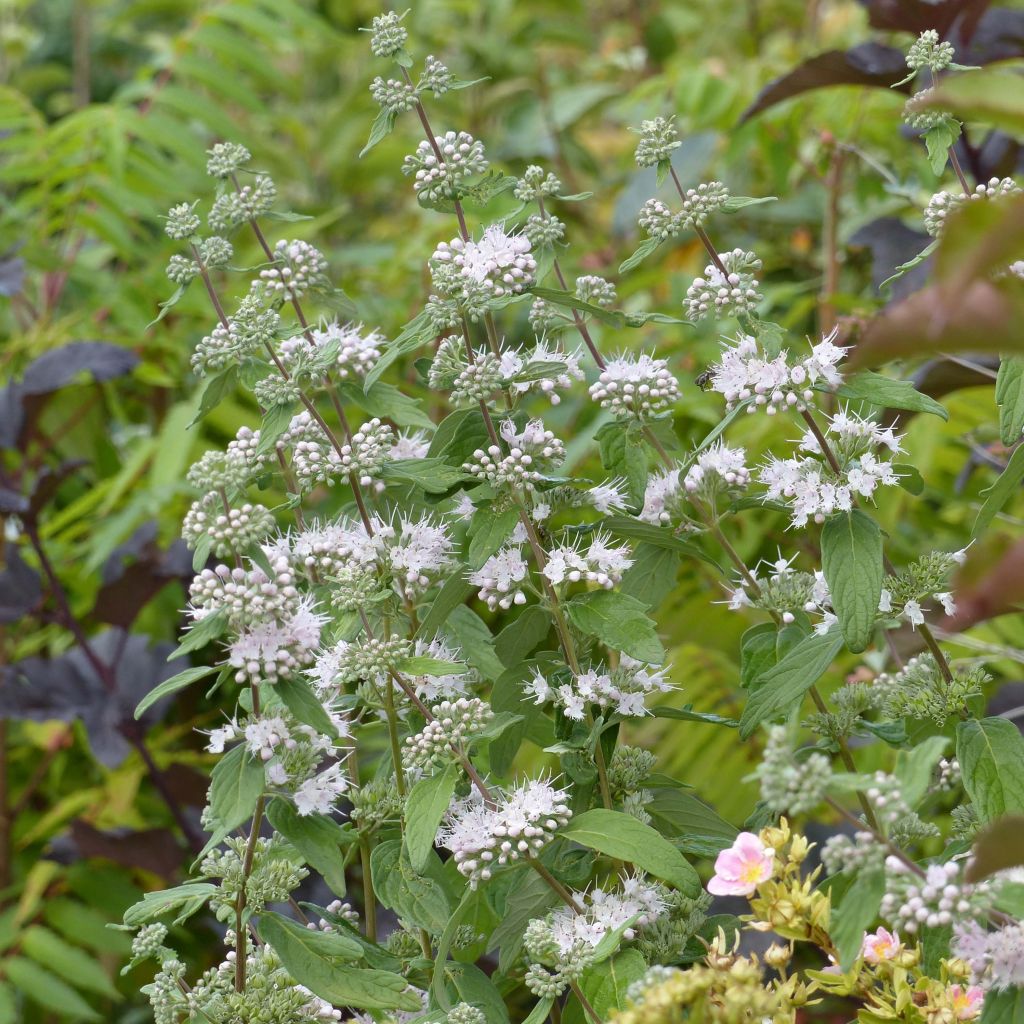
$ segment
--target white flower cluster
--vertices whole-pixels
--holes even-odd
[[[649,476],[646,485],[643,506],[638,517],[642,521],[656,525],[669,524],[678,511],[677,500],[680,494],[681,485],[679,468],[665,470]]]
[[[1022,190],[1011,177],[998,178],[994,177],[988,181],[978,184],[972,193],[966,194],[941,191],[933,195],[926,207],[923,214],[925,230],[933,237],[937,238],[941,236],[945,228],[949,215],[969,202],[1019,194]]]
[[[353,474],[361,487],[374,486],[375,478],[379,476],[382,466],[391,456],[394,434],[390,426],[375,418],[363,424],[353,433],[351,442],[345,442],[336,449],[321,427],[306,410],[293,417],[287,430],[278,441],[278,447],[291,446],[293,471],[300,485],[307,488],[316,483],[329,483],[336,477]]]
[[[373,330],[363,334],[363,324],[340,324],[335,320],[316,328],[312,328],[309,333],[317,349],[332,351],[336,348],[337,352],[334,362],[334,371],[339,379],[363,378],[381,357],[381,349],[386,340],[379,331]],[[291,369],[296,356],[310,346],[303,335],[283,342],[278,350],[281,360],[286,369]]]
[[[557,391],[567,391],[575,381],[584,380],[584,373],[580,365],[581,350],[566,351],[540,340],[531,350],[519,349],[506,349],[501,352],[499,366],[502,378],[515,393],[520,394],[535,390],[548,397],[552,405],[560,404],[561,398]],[[547,372],[542,376],[535,375],[542,366]]]
[[[984,929],[973,920],[955,923],[952,945],[953,955],[966,961],[970,966],[975,983],[996,990],[1024,987],[1024,923],[1017,921],[1006,924],[991,931]]]
[[[465,471],[480,479],[495,485],[532,490],[535,483],[543,479],[544,473],[561,463],[565,456],[565,445],[538,419],[530,420],[521,431],[517,431],[513,420],[509,419],[502,422],[499,433],[510,449],[506,455],[498,444],[491,444],[486,450],[478,449],[474,451],[472,459],[463,465]]]
[[[454,542],[446,524],[426,514],[417,519],[402,515],[389,521],[376,517],[374,525],[373,545],[378,564],[393,575],[403,595],[408,598],[418,596],[454,565]]]
[[[403,759],[406,769],[428,769],[442,766],[454,759],[455,753],[461,751],[465,742],[483,730],[494,717],[490,705],[477,698],[460,697],[453,701],[442,701],[430,710],[435,719],[426,723],[419,732],[406,738]]]
[[[198,621],[223,609],[227,612],[229,623],[236,627],[252,622],[275,621],[297,611],[301,600],[294,573],[286,557],[280,557],[271,563],[274,578],[269,578],[261,568],[229,567],[223,564],[200,572],[190,586],[190,617]]]
[[[646,354],[637,356],[622,356],[608,361],[590,391],[592,399],[618,416],[644,418],[657,415],[668,410],[679,398],[678,382],[667,366],[667,360],[655,358]]]
[[[835,389],[843,382],[836,366],[845,357],[845,350],[834,343],[838,332],[834,332],[812,347],[811,354],[803,359],[794,359],[786,349],[771,357],[752,336],[745,335],[724,346],[721,360],[710,368],[710,388],[724,396],[728,409],[740,402],[751,400],[748,413],[764,406],[770,415],[787,406],[802,409],[813,397],[813,387],[819,383]]]
[[[286,241],[280,239],[273,250],[275,265],[260,271],[260,277],[268,291],[279,293],[288,300],[299,298],[311,287],[322,284],[328,267],[327,260],[321,252],[309,243],[301,240]]]
[[[525,687],[526,693],[533,697],[536,704],[556,703],[568,718],[581,721],[585,716],[587,706],[593,704],[626,717],[641,717],[647,714],[645,699],[652,692],[668,692],[672,687],[666,678],[664,669],[654,667],[622,654],[618,666],[612,670],[600,671],[592,668],[575,677],[571,682],[553,686],[538,669]]]
[[[214,555],[225,557],[235,552],[243,553],[273,532],[275,528],[274,516],[263,505],[246,503],[238,508],[224,509],[219,494],[211,493],[193,503],[183,520],[182,535],[189,547],[195,549],[201,537],[208,536],[212,542]]]
[[[526,603],[526,597],[522,585],[529,575],[529,566],[519,546],[507,546],[487,558],[481,568],[468,574],[467,581],[479,589],[478,597],[493,611],[498,608],[508,610],[513,604],[522,605]]]
[[[490,878],[495,868],[540,851],[571,818],[567,795],[545,780],[535,778],[505,794],[494,794],[498,804],[490,806],[475,788],[468,797],[455,800],[448,810],[437,834],[436,843],[450,851],[460,872],[468,878],[473,888]]]
[[[431,202],[454,197],[457,193],[458,183],[463,179],[486,171],[488,164],[482,143],[467,133],[450,131],[433,139],[438,151],[426,140],[420,142],[415,153],[406,157],[402,166],[402,173],[414,176],[413,188],[417,195]]]
[[[228,664],[236,669],[235,680],[240,684],[265,682],[273,684],[304,669],[313,663],[320,644],[321,630],[328,617],[314,612],[312,597],[305,596],[300,601],[296,609],[277,618],[253,622],[231,642],[228,648]]]
[[[756,272],[761,269],[762,263],[754,253],[738,249],[720,254],[725,273],[713,263],[706,265],[703,277],[696,278],[689,287],[684,305],[688,319],[695,322],[710,316],[718,318],[737,317],[752,312],[763,297],[757,290]]]
[[[973,886],[961,880],[961,864],[954,861],[929,865],[923,879],[912,873],[900,859],[890,855],[885,862],[888,889],[881,902],[880,915],[910,934],[916,934],[921,927],[936,928],[951,925],[955,921],[983,915],[988,909],[990,887],[986,881]]]
[[[267,549],[268,557],[285,555],[296,568],[312,576],[327,577],[344,568],[364,568],[374,566],[376,557],[375,543],[361,522],[341,518],[333,522],[310,521],[303,529],[281,537]]]
[[[621,582],[622,574],[634,563],[628,546],[616,547],[609,544],[609,537],[599,532],[593,538],[585,553],[575,546],[559,546],[548,553],[543,575],[554,585],[584,581],[594,583],[605,589],[610,589]]]
[[[745,464],[746,453],[743,448],[728,448],[720,440],[701,453],[689,468],[683,480],[683,487],[687,492],[713,504],[718,495],[746,487],[750,480],[750,472]],[[645,493],[645,511],[648,497]]]
[[[479,241],[456,238],[449,243],[439,243],[431,258],[433,264],[454,266],[463,277],[484,288],[496,298],[511,294],[519,294],[534,283],[537,264],[532,254],[530,239],[524,234],[509,234],[499,223],[486,228]]]
[[[787,501],[791,508],[793,526],[804,527],[810,519],[821,524],[829,514],[852,509],[855,496],[871,498],[879,485],[896,486],[899,479],[891,461],[879,458],[872,449],[882,445],[894,453],[899,451],[899,440],[890,429],[882,429],[872,422],[844,413],[837,413],[824,432],[834,443],[832,447],[839,460],[838,474],[818,456],[818,442],[812,431],[805,432],[799,447],[814,457],[771,458],[760,471],[759,480],[766,485],[767,499]]]
[[[562,906],[547,919],[560,953],[569,953],[579,942],[595,948],[604,937],[631,920],[636,919],[623,933],[623,941],[632,941],[636,936],[637,930],[647,927],[665,913],[667,890],[659,883],[651,882],[640,876],[627,876],[621,880],[619,891],[596,887],[585,893],[573,892],[573,898],[584,909],[582,914]]]

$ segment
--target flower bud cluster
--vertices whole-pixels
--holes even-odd
[[[684,305],[688,319],[695,322],[710,316],[715,318],[738,317],[753,312],[763,297],[757,290],[756,272],[761,269],[762,263],[753,252],[737,249],[719,254],[725,273],[713,262],[705,267],[704,276],[696,278],[689,287]]]
[[[555,586],[579,582],[594,583],[605,589],[611,589],[620,583],[624,572],[634,563],[628,546],[615,547],[610,545],[607,535],[599,533],[593,537],[585,554],[576,546],[561,546],[553,549],[548,553],[543,575]]]
[[[637,164],[642,167],[653,166],[669,159],[673,150],[682,145],[673,118],[659,117],[642,121],[639,130],[640,137],[635,154]]]
[[[417,89],[410,83],[394,79],[386,80],[378,76],[373,79],[370,88],[371,94],[375,102],[387,113],[394,114],[410,110],[415,107],[418,97]]]
[[[373,780],[348,792],[348,798],[352,805],[350,817],[361,832],[369,833],[387,823],[400,820],[404,802],[395,785],[393,777]]]
[[[537,165],[529,165],[519,179],[513,191],[514,196],[524,203],[529,203],[545,196],[556,195],[562,189],[562,183],[553,173],[547,172],[541,167]]]
[[[483,1012],[477,1008],[465,1002],[460,1002],[449,1010],[446,1016],[444,1024],[487,1024],[487,1020]]]
[[[297,608],[275,620],[254,621],[232,641],[228,649],[228,664],[236,669],[235,678],[239,684],[265,682],[273,684],[284,678],[292,676],[313,663],[326,617],[313,611],[312,598],[308,595],[302,598]]]
[[[246,896],[246,905],[255,913],[261,912],[268,903],[283,902],[309,873],[300,862],[290,858],[291,849],[282,836],[275,834],[270,837],[257,839],[249,873],[245,869],[247,839],[232,835],[225,840],[226,849],[216,850],[206,855],[200,863],[199,873],[201,877],[220,879],[219,891],[211,900],[211,904],[220,920],[233,920],[237,895],[244,889]]]
[[[407,156],[402,165],[403,174],[413,176],[413,187],[416,194],[424,200],[431,202],[457,197],[460,182],[487,170],[488,164],[482,143],[465,132],[448,132],[444,135],[435,137],[433,145],[425,140],[420,142],[415,153]]]
[[[273,341],[280,326],[280,318],[276,311],[265,309],[255,296],[249,295],[242,300],[234,316],[225,324],[217,324],[211,333],[198,344],[191,360],[193,371],[202,376],[218,371],[249,356]]]
[[[246,147],[237,143],[225,142],[215,144],[212,148],[206,151],[208,158],[206,168],[210,176],[220,178],[228,178],[246,165],[251,160],[251,154]]]
[[[619,745],[615,749],[608,767],[608,782],[612,798],[620,801],[628,795],[640,791],[644,782],[648,779],[657,762],[656,754],[641,747]]]
[[[923,880],[915,874],[898,858],[891,856],[886,859],[887,890],[881,902],[880,915],[908,933],[915,934],[923,927],[931,929],[951,925],[954,921],[985,916],[991,903],[990,885],[986,881],[973,886],[961,879],[961,863],[952,861],[928,866]]]
[[[370,44],[371,52],[377,57],[391,57],[396,55],[404,46],[408,37],[408,31],[400,24],[405,15],[390,11],[372,19],[370,31],[371,35]]]
[[[596,275],[582,275],[575,280],[575,295],[579,300],[606,308],[613,306],[617,297],[615,285],[606,279]]]
[[[729,449],[720,440],[701,453],[687,471],[683,481],[683,487],[687,493],[698,498],[714,507],[718,497],[744,489],[750,482],[750,473],[745,464],[746,453],[743,448]]]
[[[673,212],[668,205],[658,198],[650,198],[643,204],[638,217],[638,224],[642,231],[650,237],[662,242],[679,233],[683,228],[683,215]]]
[[[928,68],[934,72],[940,72],[946,70],[952,63],[955,51],[953,45],[946,41],[941,41],[937,31],[930,29],[922,32],[909,49],[906,58],[907,67],[913,71],[917,71],[923,68]]]
[[[899,671],[891,674],[882,673],[874,681],[873,690],[886,717],[895,720],[910,718],[921,720],[928,719],[941,728],[950,717],[959,717],[969,699],[980,695],[990,678],[981,666],[951,666],[952,679],[947,681],[931,652],[912,657]]]
[[[285,241],[280,239],[273,250],[275,266],[260,271],[260,277],[268,291],[278,293],[289,301],[303,296],[309,288],[323,284],[328,265],[325,256],[312,245],[302,240]]]
[[[565,445],[538,419],[530,420],[522,430],[517,432],[514,421],[509,419],[502,422],[499,433],[510,448],[506,455],[498,444],[492,444],[486,450],[476,449],[471,460],[462,465],[465,471],[496,486],[531,491],[536,483],[543,479],[544,474],[561,463],[565,456]]]
[[[274,577],[270,579],[260,567],[248,569],[219,565],[213,569],[204,569],[194,579],[190,587],[191,613],[194,619],[199,620],[222,609],[227,609],[229,621],[236,624],[281,619],[297,610],[301,599],[294,573],[286,557],[271,562]]]
[[[1022,190],[1011,177],[998,178],[994,177],[988,181],[978,184],[970,194],[955,193],[941,191],[932,196],[923,213],[925,230],[933,237],[941,237],[949,216],[968,202],[1002,197],[1019,194]]]
[[[480,568],[467,575],[468,582],[477,587],[480,600],[484,601],[491,611],[499,608],[507,611],[513,604],[522,605],[526,603],[526,597],[522,585],[529,575],[529,566],[518,546],[507,546],[488,558]]]
[[[572,815],[566,794],[547,781],[535,778],[506,793],[494,794],[496,804],[486,803],[476,789],[467,797],[456,800],[449,809],[438,832],[436,842],[451,852],[459,871],[468,878],[472,888],[491,877],[495,868],[515,861],[524,855],[535,855],[553,838],[559,828],[567,824]]]
[[[213,542],[213,553],[218,557],[226,557],[233,553],[242,553],[269,536],[276,528],[274,517],[263,505],[247,503],[238,508],[223,509],[220,495],[211,493],[193,503],[183,521],[182,535],[189,547],[195,550],[201,537],[208,536]]]
[[[553,246],[561,242],[564,238],[566,230],[565,224],[556,216],[549,214],[543,216],[539,214],[530,214],[523,228],[523,233],[530,242],[533,248],[539,248],[543,246]]]
[[[208,450],[187,470],[186,481],[190,486],[205,492],[224,490],[229,493],[243,490],[250,482],[254,471],[260,469],[254,454],[259,432],[254,434],[243,426],[238,433],[241,439],[243,431],[247,432],[246,438],[239,444],[237,439],[229,444],[226,451]],[[257,439],[249,446],[249,438],[253,436]]]
[[[439,243],[431,258],[432,266],[442,268],[450,266],[458,272],[453,278],[446,274],[442,279],[435,278],[435,285],[443,284],[457,297],[452,288],[453,283],[462,284],[461,278],[481,288],[495,298],[520,293],[534,284],[537,265],[532,253],[530,239],[524,234],[508,234],[499,223],[486,228],[479,241],[458,237],[447,243]]]
[[[422,730],[406,739],[403,754],[403,762],[407,770],[418,769],[429,771],[442,767],[453,759],[455,752],[461,751],[466,741],[483,730],[493,718],[493,711],[489,705],[480,699],[463,697],[452,701],[443,701],[431,709],[434,719],[426,724]]]
[[[215,200],[208,218],[209,225],[216,232],[221,233],[266,213],[272,207],[277,195],[276,185],[268,175],[258,175],[252,184],[242,185],[237,191],[225,192]]]
[[[931,107],[931,102],[935,94],[935,88],[927,88],[916,93],[906,101],[903,112],[903,120],[910,127],[923,132],[947,123],[959,129],[959,126],[948,112]]]
[[[431,91],[435,97],[439,97],[448,91],[454,83],[454,77],[448,67],[441,61],[433,55],[427,55],[424,61],[424,67],[417,86],[417,92]]]
[[[880,869],[885,863],[886,849],[871,832],[858,831],[851,837],[840,833],[830,836],[825,842],[821,851],[821,860],[828,874],[832,875],[842,872],[859,872]]]
[[[558,705],[567,718],[581,722],[585,717],[588,706],[594,705],[626,717],[641,717],[647,714],[645,698],[653,692],[665,693],[672,689],[663,669],[654,667],[622,654],[618,665],[613,669],[601,671],[592,668],[576,676],[570,682],[559,684],[550,682],[538,669],[524,688],[537,705],[552,702]]]
[[[644,419],[666,412],[679,398],[678,382],[668,368],[666,360],[642,354],[635,357],[625,355],[608,361],[596,382],[590,388],[591,399],[617,416]]]
[[[201,224],[201,220],[194,210],[197,203],[181,203],[171,208],[168,212],[165,225],[165,232],[171,239],[183,240],[195,235]]]
[[[798,760],[791,749],[789,730],[783,725],[769,727],[768,739],[760,762],[755,773],[760,782],[761,799],[774,814],[793,816],[810,813],[822,802],[831,778],[831,760],[824,754],[815,751]]]
[[[332,685],[342,687],[349,683],[376,679],[382,676],[386,677],[396,662],[408,655],[410,642],[396,633],[386,638],[363,638],[357,642],[342,641],[333,649],[334,657]]]

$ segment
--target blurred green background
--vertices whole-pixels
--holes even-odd
[[[381,8],[369,0],[226,0],[220,2],[2,1],[0,5],[0,354],[6,386],[0,394],[0,507],[6,526],[5,568],[0,577],[0,653],[9,719],[0,728],[0,1021],[151,1020],[138,990],[146,969],[117,977],[129,939],[105,927],[145,890],[172,884],[189,858],[179,825],[197,825],[210,761],[194,729],[217,724],[220,705],[195,693],[138,727],[130,719],[135,699],[169,673],[162,661],[180,626],[191,559],[174,542],[191,498],[183,473],[194,459],[258,417],[249,400],[230,398],[192,430],[200,391],[188,357],[213,320],[198,283],[159,323],[148,326],[173,289],[163,270],[173,249],[160,220],[171,204],[211,196],[204,151],[220,138],[243,142],[278,183],[281,208],[313,219],[272,225],[278,237],[308,237],[329,256],[335,282],[355,300],[361,319],[393,337],[427,295],[426,257],[455,231],[450,217],[419,207],[399,166],[421,137],[411,114],[364,159],[357,159],[376,112],[367,87],[385,68],[359,31]],[[763,317],[781,323],[797,342],[842,321],[849,333],[886,302],[874,286],[921,247],[920,210],[938,184],[921,148],[900,131],[903,95],[885,88],[846,85],[809,91],[741,120],[763,87],[813,55],[873,42],[867,64],[913,39],[907,32],[878,27],[881,4],[816,0],[562,0],[416,0],[405,22],[414,54],[442,56],[459,78],[489,80],[433,103],[435,130],[467,130],[484,141],[493,166],[513,175],[538,162],[593,198],[557,210],[569,226],[564,266],[617,279],[621,307],[678,314],[687,286],[706,261],[696,241],[665,247],[620,281],[616,267],[637,246],[636,211],[655,190],[654,171],[637,171],[629,125],[675,113],[685,141],[673,161],[685,186],[717,177],[738,195],[779,197],[711,225],[718,249],[754,249],[764,262]],[[925,483],[920,498],[894,487],[880,511],[897,562],[934,547],[961,548],[998,455],[991,378],[975,367],[945,363],[911,367],[951,411],[950,423],[909,419],[907,446]],[[731,715],[739,709],[738,640],[751,620],[724,609],[706,565],[685,563],[657,613],[672,654],[676,702]],[[661,720],[630,729],[629,741],[652,745],[664,771],[686,781],[725,818],[740,824],[757,798],[747,777],[757,756],[729,730]],[[667,357],[685,385],[675,426],[686,443],[700,439],[720,419],[720,403],[692,383],[718,351],[713,328],[650,324],[643,332],[595,329],[605,350],[639,346]],[[1024,629],[1017,617],[981,618],[958,653],[986,652],[998,686],[1017,677]],[[738,549],[752,561],[798,551],[782,514],[765,512],[739,517]],[[988,595],[991,568],[1012,555],[1020,521],[1007,512],[972,555],[966,586]],[[595,417],[582,389],[550,414],[576,461],[591,459]],[[124,653],[116,680],[97,681],[77,649],[71,617],[98,646]],[[794,427],[753,416],[730,434],[755,459]],[[1019,156],[1012,140],[977,136],[978,173],[1011,173]],[[197,966],[219,956],[212,933],[196,927],[178,943]],[[121,365],[107,351],[62,347],[84,341],[111,344],[136,357]],[[240,235],[236,265],[261,261],[246,235]],[[422,392],[411,360],[392,381]],[[838,81],[863,79],[840,51]],[[39,560],[44,549],[68,607]],[[528,332],[524,310],[505,330]]]

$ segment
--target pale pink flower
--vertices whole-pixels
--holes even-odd
[[[972,986],[965,988],[958,984],[951,985],[948,991],[952,1001],[952,1007],[958,1020],[972,1020],[978,1017],[981,1013],[984,1000],[984,990],[979,986]]]
[[[880,926],[875,933],[866,933],[863,939],[861,955],[868,963],[875,964],[894,959],[903,949],[897,932],[890,932]]]
[[[706,887],[710,893],[717,895],[737,895],[748,896],[753,894],[758,884],[771,878],[774,870],[774,851],[769,848],[754,833],[744,832],[739,834],[733,845],[719,853],[715,863],[715,874]]]

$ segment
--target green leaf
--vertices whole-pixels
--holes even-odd
[[[168,889],[144,894],[142,900],[127,909],[123,916],[123,925],[133,928],[158,919],[173,911],[178,910],[177,923],[183,921],[204,907],[208,901],[217,891],[217,887],[207,882],[190,882]]]
[[[429,494],[442,494],[467,478],[461,469],[454,468],[441,459],[428,457],[423,459],[411,459],[393,460],[385,462],[382,468],[382,475],[385,480],[415,484]]]
[[[775,665],[778,659],[777,646],[777,631],[773,623],[761,623],[747,628],[740,641],[740,686],[748,690],[770,667]]]
[[[310,215],[302,214],[291,211],[285,211],[269,210],[260,215],[267,219],[278,222],[291,223],[309,221],[315,219]]]
[[[271,945],[292,977],[321,998],[336,1005],[375,1010],[399,1009],[409,1011],[421,1009],[420,999],[407,991],[408,983],[400,974],[368,968],[357,968],[346,962],[362,955],[362,948],[355,940],[343,935],[340,931],[326,932],[308,929],[278,914],[266,913],[260,916],[259,929],[262,938]]]
[[[618,269],[618,274],[623,274],[633,269],[657,249],[661,243],[659,239],[655,237],[648,237],[642,241],[633,254],[621,263]]]
[[[71,945],[48,929],[35,925],[25,930],[20,941],[22,951],[42,965],[57,972],[61,978],[78,988],[95,993],[111,1000],[119,1001],[123,998],[99,962],[81,949]]]
[[[885,889],[884,869],[879,868],[859,871],[837,907],[833,908],[829,928],[829,932],[839,954],[840,966],[843,971],[849,970],[859,955],[864,933],[876,918]]]
[[[811,634],[805,637],[777,663],[754,681],[755,691],[747,702],[740,719],[740,736],[747,739],[761,723],[782,716],[798,703],[829,667],[843,646],[843,637],[839,631],[833,629],[824,635]]]
[[[379,111],[371,126],[370,133],[367,142],[357,156],[361,158],[392,132],[397,116],[397,110],[384,108]]]
[[[571,622],[585,634],[592,636],[613,650],[620,651],[638,660],[653,664],[662,664],[665,653],[657,634],[655,622],[647,616],[644,603],[619,592],[602,590],[574,598],[565,607]]]
[[[165,697],[187,687],[192,683],[208,676],[219,670],[217,665],[194,667],[183,671],[159,684],[142,699],[135,710],[134,716],[137,720],[155,703]]]
[[[3,981],[0,981],[0,1024],[19,1024],[19,1020],[14,992],[10,985]]]
[[[934,736],[926,739],[909,751],[902,751],[898,754],[895,774],[901,783],[901,796],[912,810],[924,799],[930,787],[933,769],[949,745],[949,738],[941,736]]]
[[[527,1017],[524,1019],[523,1024],[543,1024],[547,1021],[555,1000],[551,997],[545,997],[537,1002]]]
[[[410,791],[405,812],[405,829],[404,840],[410,864],[415,872],[423,873],[426,869],[430,852],[433,848],[437,830],[454,793],[460,772],[455,764],[447,766],[444,772],[421,779]]]
[[[367,373],[363,381],[364,390],[369,391],[391,365],[399,359],[424,345],[435,333],[432,323],[425,312],[421,312],[405,325],[399,335],[386,348],[381,357]]]
[[[677,536],[671,528],[658,526],[625,516],[611,516],[602,520],[599,525],[618,537],[671,550],[690,557],[696,557],[708,561],[697,546]]]
[[[658,831],[675,842],[690,842],[695,836],[718,850],[729,847],[735,840],[738,830],[706,804],[692,794],[678,788],[665,786],[654,789],[652,797],[645,807]]]
[[[469,569],[477,569],[504,544],[520,520],[518,509],[513,505],[497,513],[490,506],[484,506],[477,509],[470,524],[468,534],[470,540],[467,557]]]
[[[1006,356],[1001,360],[997,376],[995,392],[996,401],[999,407],[1000,436],[1003,444],[1009,447],[1021,440],[1024,429],[1024,358]]]
[[[294,414],[294,403],[279,403],[270,407],[263,415],[260,428],[260,436],[255,455],[262,456],[272,451],[277,441],[288,428]]]
[[[697,873],[676,848],[655,829],[622,812],[600,808],[595,808],[571,819],[568,825],[559,831],[559,835],[613,858],[625,861],[671,884],[687,896],[695,897],[701,890],[701,884]]]
[[[861,511],[855,510],[830,517],[825,523],[821,533],[821,551],[824,576],[829,587],[833,609],[838,617],[841,631],[851,652],[860,653],[866,648],[871,639],[878,610],[883,581],[883,542],[880,528],[873,518]]]
[[[956,750],[962,773],[964,787],[974,806],[980,822],[984,824],[1008,814],[1024,814],[1024,739],[1014,723],[1005,718],[992,717],[984,719],[963,721],[957,725]]]
[[[396,669],[406,674],[414,676],[443,676],[460,674],[466,670],[466,666],[463,662],[450,661],[425,655],[413,655],[398,660],[395,664]]]
[[[474,668],[486,679],[495,680],[504,672],[505,667],[494,651],[493,638],[487,625],[477,613],[465,605],[461,605],[452,611],[446,624],[446,631],[456,643],[469,664]]]
[[[981,493],[987,496],[979,512],[972,530],[972,538],[976,538],[985,531],[996,515],[1005,505],[1017,490],[1024,477],[1024,442],[1014,449],[1005,469],[993,484]]]
[[[462,605],[465,600],[474,590],[461,574],[454,574],[447,579],[434,599],[427,613],[422,619],[416,637],[431,640],[445,623],[454,609]]]
[[[898,478],[900,486],[909,493],[915,496],[921,495],[924,490],[924,481],[919,471],[914,466],[903,463],[895,463],[893,468]]]
[[[518,879],[509,891],[502,909],[499,922],[488,940],[487,953],[499,949],[499,970],[507,972],[518,957],[523,945],[523,935],[527,924],[533,917],[542,917],[546,911],[558,898],[541,877],[530,868],[520,869]]]
[[[340,393],[349,401],[358,406],[371,416],[388,419],[400,426],[433,430],[434,424],[422,407],[421,401],[405,394],[396,387],[388,383],[378,381],[365,391],[361,384],[351,383],[342,383],[339,387]]]
[[[263,791],[265,780],[263,763],[251,755],[246,744],[242,743],[233,748],[219,760],[212,772],[209,793],[209,809],[221,829],[226,833],[241,825],[252,817],[256,804]]]
[[[148,330],[156,324],[160,322],[183,297],[189,284],[181,284],[176,289],[170,298],[158,304],[160,312],[151,322],[147,324],[145,330]]]
[[[551,628],[552,622],[549,612],[540,605],[527,605],[516,618],[497,635],[494,642],[494,649],[498,658],[506,668],[511,668],[530,655],[547,636]]]
[[[377,896],[383,905],[396,911],[404,919],[435,933],[442,932],[449,918],[452,908],[445,889],[443,869],[439,857],[431,850],[427,850],[427,867],[423,873],[415,871],[404,854],[401,841],[396,839],[384,842],[375,847],[371,856],[371,870]]]
[[[630,986],[644,976],[648,966],[637,949],[626,949],[607,963],[590,967],[584,972],[580,982],[581,989],[602,1020],[607,1020],[613,1011],[624,1009],[627,1004],[627,992]]]
[[[940,176],[944,173],[948,159],[948,152],[959,137],[961,132],[961,125],[957,120],[951,117],[944,117],[941,121],[925,131],[923,135],[927,150],[930,164],[934,174]]]
[[[192,427],[206,417],[224,398],[235,390],[238,382],[238,368],[233,364],[225,369],[207,378],[207,382],[203,391],[198,411],[188,426]]]
[[[892,379],[871,371],[861,371],[843,382],[835,392],[841,397],[864,401],[883,409],[892,408],[934,414],[947,421],[949,417],[947,410],[939,403],[930,397],[918,391],[910,381]]]
[[[227,628],[228,613],[225,607],[212,614],[204,617],[191,626],[184,639],[169,657],[168,661],[174,660],[202,647],[221,636]]]
[[[622,312],[609,310],[602,306],[579,299],[574,294],[564,290],[539,287],[535,287],[530,290],[533,295],[553,304],[572,309],[588,315],[599,321],[618,328],[627,326],[627,318]]]
[[[642,543],[635,548],[633,563],[623,575],[619,592],[639,600],[648,610],[655,611],[675,587],[680,561],[679,553],[669,548]]]
[[[440,458],[457,468],[462,466],[476,449],[488,447],[490,440],[485,422],[479,408],[454,411],[440,423],[431,441],[428,456],[432,458]]]
[[[281,678],[273,687],[275,693],[299,722],[314,729],[320,734],[333,738],[337,737],[337,730],[321,701],[317,697],[308,683],[298,676]]]
[[[879,291],[885,290],[890,284],[899,279],[912,269],[925,262],[938,248],[939,240],[937,239],[931,242],[919,253],[910,260],[898,266],[893,274],[879,285]]]
[[[32,1000],[49,1011],[83,1020],[101,1020],[101,1016],[93,1009],[77,991],[57,976],[32,961],[19,956],[5,958],[3,967],[7,980]]]
[[[1024,1024],[1024,988],[1010,988],[999,991],[991,990],[986,993],[979,1024]]]
[[[760,205],[777,201],[777,197],[771,196],[755,197],[733,196],[729,196],[721,206],[722,213],[731,214],[750,206]]]
[[[354,842],[354,835],[327,817],[316,815],[301,816],[287,800],[277,798],[269,804],[267,815],[270,824],[292,844],[310,866],[320,873],[327,885],[336,896],[344,896],[346,891],[345,868],[345,858],[341,848]]]
[[[665,705],[659,705],[648,708],[652,716],[667,719],[699,722],[709,724],[722,725],[735,729],[739,724],[737,720],[710,713],[697,712],[692,710],[692,705],[681,708]]]

